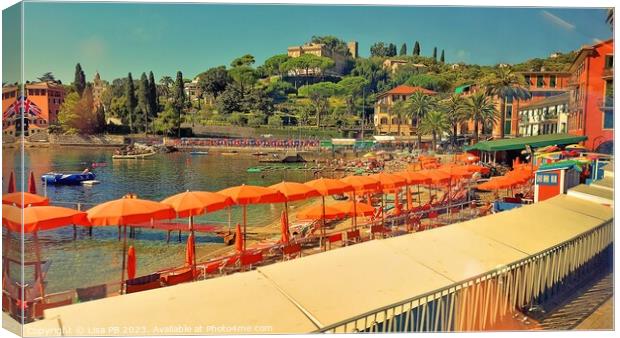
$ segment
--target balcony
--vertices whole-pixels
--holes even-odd
[[[601,98],[597,100],[597,106],[604,110],[614,109],[614,102],[613,97],[604,97],[606,98]]]
[[[613,78],[614,73],[613,68],[605,68],[603,71],[602,78],[605,79]]]

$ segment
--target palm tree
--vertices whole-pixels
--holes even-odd
[[[412,125],[415,120],[415,126],[417,130],[420,126],[420,122],[428,112],[436,109],[437,103],[434,97],[425,94],[421,92],[415,92],[407,99],[408,103],[408,114],[412,120]],[[422,136],[418,131],[418,149],[421,149]]]
[[[388,115],[396,117],[398,122],[397,125],[397,135],[400,136],[401,134],[401,127],[402,121],[406,119],[407,113],[408,105],[406,101],[404,100],[400,100],[395,103],[392,106],[388,111]]]
[[[482,92],[479,92],[474,94],[465,100],[466,117],[474,121],[474,139],[477,144],[479,137],[479,124],[485,125],[488,124],[494,125],[498,122],[499,114],[491,98]]]
[[[614,8],[610,8],[607,10],[606,17],[606,23],[608,23],[609,24],[611,29],[613,30],[614,20]]]
[[[445,113],[448,120],[451,126],[452,132],[452,138],[451,142],[452,146],[456,146],[457,131],[458,125],[463,122],[467,120],[465,112],[464,99],[458,94],[454,94],[440,102],[441,106],[441,110]]]
[[[450,129],[450,124],[446,114],[440,111],[434,110],[427,113],[422,120],[420,125],[419,132],[426,134],[432,134],[432,149],[436,151],[437,141],[437,135],[441,135]]]
[[[505,129],[504,122],[506,117],[505,114],[505,101],[509,98],[523,100],[531,98],[531,94],[527,88],[529,86],[525,81],[522,75],[517,74],[508,68],[501,68],[496,72],[493,75],[485,81],[486,93],[488,95],[500,97],[501,130],[500,134],[501,138],[505,138]]]

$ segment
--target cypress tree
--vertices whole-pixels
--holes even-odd
[[[440,62],[443,63],[445,62],[445,57],[444,50],[442,49],[440,57]]]
[[[154,131],[154,121],[158,114],[159,110],[159,101],[157,91],[157,87],[152,70],[149,73],[149,94],[150,92],[149,99],[149,114],[151,118],[152,123],[151,130]]]
[[[79,95],[81,97],[86,87],[86,81],[84,72],[81,67],[80,63],[77,63],[75,69],[74,82],[74,86],[76,91]]]
[[[399,55],[402,56],[407,55],[407,47],[406,43],[403,43],[400,49]]]
[[[181,117],[183,109],[185,105],[185,99],[186,101],[185,95],[183,77],[181,71],[178,70],[175,83],[173,90],[173,104],[175,112],[177,116],[177,129],[178,137],[180,137],[181,129]]]
[[[437,47],[434,47],[433,52],[433,57],[434,61],[437,61]]]
[[[386,56],[392,57],[397,55],[397,48],[395,44],[391,43],[390,43],[388,47],[388,55]]]
[[[146,135],[148,130],[148,125],[150,105],[150,93],[148,79],[145,73],[142,73],[139,84],[138,91],[138,108],[142,111],[143,115],[144,131]]]
[[[137,105],[137,100],[136,98],[134,84],[131,73],[128,73],[128,76],[126,86],[126,94],[127,98],[126,105],[128,113],[129,125],[130,133],[133,133],[133,116],[135,109]]]
[[[418,41],[416,41],[414,46],[413,53],[414,56],[419,56],[420,54],[420,45]]]

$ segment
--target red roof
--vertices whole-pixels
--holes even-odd
[[[435,91],[429,90],[428,89],[417,86],[400,85],[384,93],[380,95],[382,96],[387,94],[398,95],[410,95],[416,92],[422,92],[426,94],[432,95],[437,94]]]

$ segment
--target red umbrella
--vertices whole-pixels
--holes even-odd
[[[186,265],[191,266],[193,270],[195,263],[195,245],[194,234],[190,233],[187,240],[186,253],[185,261]]]
[[[32,194],[37,194],[37,191],[35,177],[33,172],[31,170],[28,183],[28,192]]]
[[[14,173],[12,170],[10,173],[8,184],[7,193],[14,193],[16,190],[16,184],[15,180]]]
[[[281,242],[287,244],[289,243],[289,236],[290,238],[287,213],[283,210],[281,214]]]
[[[236,250],[239,252],[243,252],[244,248],[244,242],[243,235],[242,233],[240,224],[238,224],[236,225],[235,244]]]
[[[39,206],[45,206],[49,204],[49,199],[46,197],[26,192],[15,192],[2,195],[2,204],[14,205],[18,207]]]
[[[128,279],[134,279],[136,274],[136,271],[137,263],[135,250],[133,246],[129,246],[128,252],[127,255],[127,275]]]

